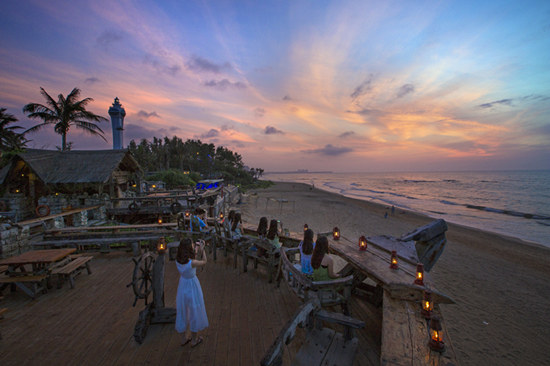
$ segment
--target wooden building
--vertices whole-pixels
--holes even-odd
[[[143,173],[138,163],[127,150],[94,150],[68,151],[64,152],[48,150],[28,149],[26,151],[15,155],[10,164],[2,170],[4,174],[0,178],[4,196],[23,196],[31,206],[37,207],[39,197],[60,194],[73,194],[77,193],[98,194],[107,193],[111,197],[121,197],[123,192],[136,184]]]

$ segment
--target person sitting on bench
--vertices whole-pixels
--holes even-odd
[[[334,271],[334,262],[332,257],[328,253],[329,246],[327,236],[319,236],[317,240],[315,247],[312,254],[311,263],[313,270],[312,277],[313,281],[325,281],[335,279],[341,277],[336,273]]]
[[[301,260],[300,264],[296,264],[302,272],[307,275],[313,275],[313,269],[311,265],[311,260],[313,251],[315,247],[315,244],[313,240],[314,236],[314,232],[309,228],[304,231],[304,236],[303,240],[299,243],[300,256],[300,260]]]
[[[194,215],[191,220],[191,231],[198,232],[204,232],[208,231],[208,226],[206,222],[206,211],[199,207],[195,209]]]

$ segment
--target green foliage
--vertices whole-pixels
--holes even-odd
[[[23,107],[23,112],[28,113],[29,118],[41,120],[42,122],[28,129],[26,132],[36,132],[48,126],[53,125],[55,132],[61,135],[62,139],[61,151],[67,151],[67,134],[72,126],[83,130],[88,133],[98,136],[105,140],[102,129],[96,123],[108,120],[106,118],[95,114],[87,110],[86,106],[94,99],[90,98],[86,98],[79,100],[81,90],[75,87],[66,97],[61,94],[58,95],[58,101],[54,100],[45,90],[44,88],[40,88],[42,96],[47,100],[45,105],[37,103],[29,103]]]
[[[190,174],[185,174],[184,172],[173,169],[159,172],[151,176],[147,177],[147,180],[156,181],[162,181],[166,183],[168,189],[176,189],[176,188],[193,186],[197,183],[190,176]]]
[[[18,121],[16,117],[10,113],[6,113],[6,108],[0,108],[0,150],[2,153],[14,151],[21,151],[25,146],[27,140],[24,136],[25,132],[21,133],[15,132],[23,128],[19,126],[10,125]]]
[[[245,169],[242,160],[242,156],[222,146],[217,147],[212,144],[203,143],[199,140],[190,140],[184,141],[175,135],[173,138],[153,138],[152,142],[142,138],[138,145],[134,140],[130,141],[128,148],[134,157],[145,171],[163,171],[172,170],[189,172],[189,177],[196,182],[202,179],[222,178],[229,183],[251,184],[263,174],[263,169]]]

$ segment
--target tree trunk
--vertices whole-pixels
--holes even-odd
[[[62,136],[62,151],[65,151],[66,149],[66,133],[63,133]]]

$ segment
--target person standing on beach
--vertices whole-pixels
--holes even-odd
[[[312,274],[313,281],[325,281],[338,278],[341,276],[334,272],[334,262],[332,257],[328,253],[329,247],[328,240],[326,236],[321,236],[317,238],[317,240],[313,252],[311,260],[311,265],[313,269],[313,276]]]
[[[198,336],[198,332],[207,328],[209,324],[206,312],[202,289],[199,281],[196,275],[196,268],[203,266],[207,263],[207,259],[203,243],[194,249],[191,239],[186,238],[181,240],[177,251],[176,264],[180,276],[176,298],[176,313],[175,330],[183,336],[182,341],[182,345],[189,343],[194,347],[200,344],[203,340],[202,336]],[[201,259],[199,260],[195,259],[197,253]]]

